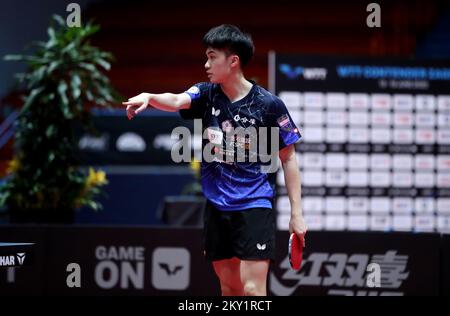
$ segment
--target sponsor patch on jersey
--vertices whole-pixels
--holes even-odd
[[[293,127],[290,120],[288,115],[285,114],[283,115],[277,119],[277,122],[281,129],[288,131],[290,131],[294,128]]]
[[[233,126],[230,120],[225,120],[227,121],[223,121],[221,125],[222,126],[222,130],[226,133],[232,132],[231,131],[233,128]]]
[[[193,86],[187,90],[186,93],[190,95],[191,99],[195,99],[199,97],[200,95],[200,91],[198,87],[197,86]]]
[[[222,131],[213,129],[212,128],[208,128],[207,130],[208,134],[208,138],[211,143],[217,145],[222,145],[223,135]]]

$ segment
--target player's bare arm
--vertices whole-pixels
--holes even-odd
[[[300,173],[295,151],[295,146],[292,144],[280,150],[279,155],[284,173],[285,181],[291,207],[291,216],[289,226],[289,233],[295,232],[298,235],[306,233],[307,229],[304,219],[301,204],[301,188]]]
[[[178,111],[182,109],[189,109],[191,103],[191,99],[189,95],[185,93],[176,94],[170,93],[153,94],[151,93],[143,93],[131,98],[126,102],[121,103],[127,106],[126,110],[127,112],[128,119],[132,119],[136,115],[145,110],[149,105],[157,109],[168,112],[174,112]]]

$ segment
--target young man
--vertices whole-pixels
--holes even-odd
[[[213,143],[215,153],[230,155],[229,144],[236,149],[250,147],[251,138],[228,137],[227,132],[240,127],[247,128],[276,127],[279,132],[279,156],[284,170],[285,180],[291,207],[291,216],[288,230],[297,234],[305,234],[307,230],[301,210],[301,190],[299,169],[297,164],[294,145],[301,137],[286,108],[281,100],[253,82],[245,79],[243,69],[253,55],[254,47],[251,38],[232,25],[221,25],[210,30],[204,37],[203,42],[206,48],[207,61],[204,66],[209,79],[208,83],[198,83],[185,92],[178,94],[164,93],[160,94],[142,93],[123,103],[127,108],[127,115],[130,120],[149,106],[169,112],[179,111],[183,118],[200,118],[208,134],[208,140],[204,140],[204,149],[208,142]],[[275,258],[275,234],[276,230],[275,215],[272,207],[274,192],[268,180],[268,174],[262,171],[260,162],[250,162],[230,161],[224,158],[207,161],[203,159],[201,168],[203,192],[208,201],[205,212],[205,257],[213,262],[214,269],[220,281],[222,295],[267,295],[266,286],[270,260]],[[231,151],[233,157],[237,151]],[[223,144],[227,144],[226,151]]]

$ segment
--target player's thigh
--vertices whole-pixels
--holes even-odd
[[[235,257],[234,258],[213,261],[213,266],[216,273],[221,283],[225,284],[232,287],[240,286],[241,282],[240,270],[241,268],[239,259]]]
[[[240,270],[241,282],[244,285],[250,282],[259,287],[261,286],[265,286],[269,269],[270,260],[241,260],[240,266]]]

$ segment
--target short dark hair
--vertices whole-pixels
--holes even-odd
[[[223,24],[209,30],[205,35],[203,39],[203,44],[205,47],[209,47],[217,49],[225,50],[227,54],[235,54],[239,56],[242,68],[248,63],[253,55],[254,51],[254,45],[250,34],[244,33],[237,27],[233,25],[227,24]]]

